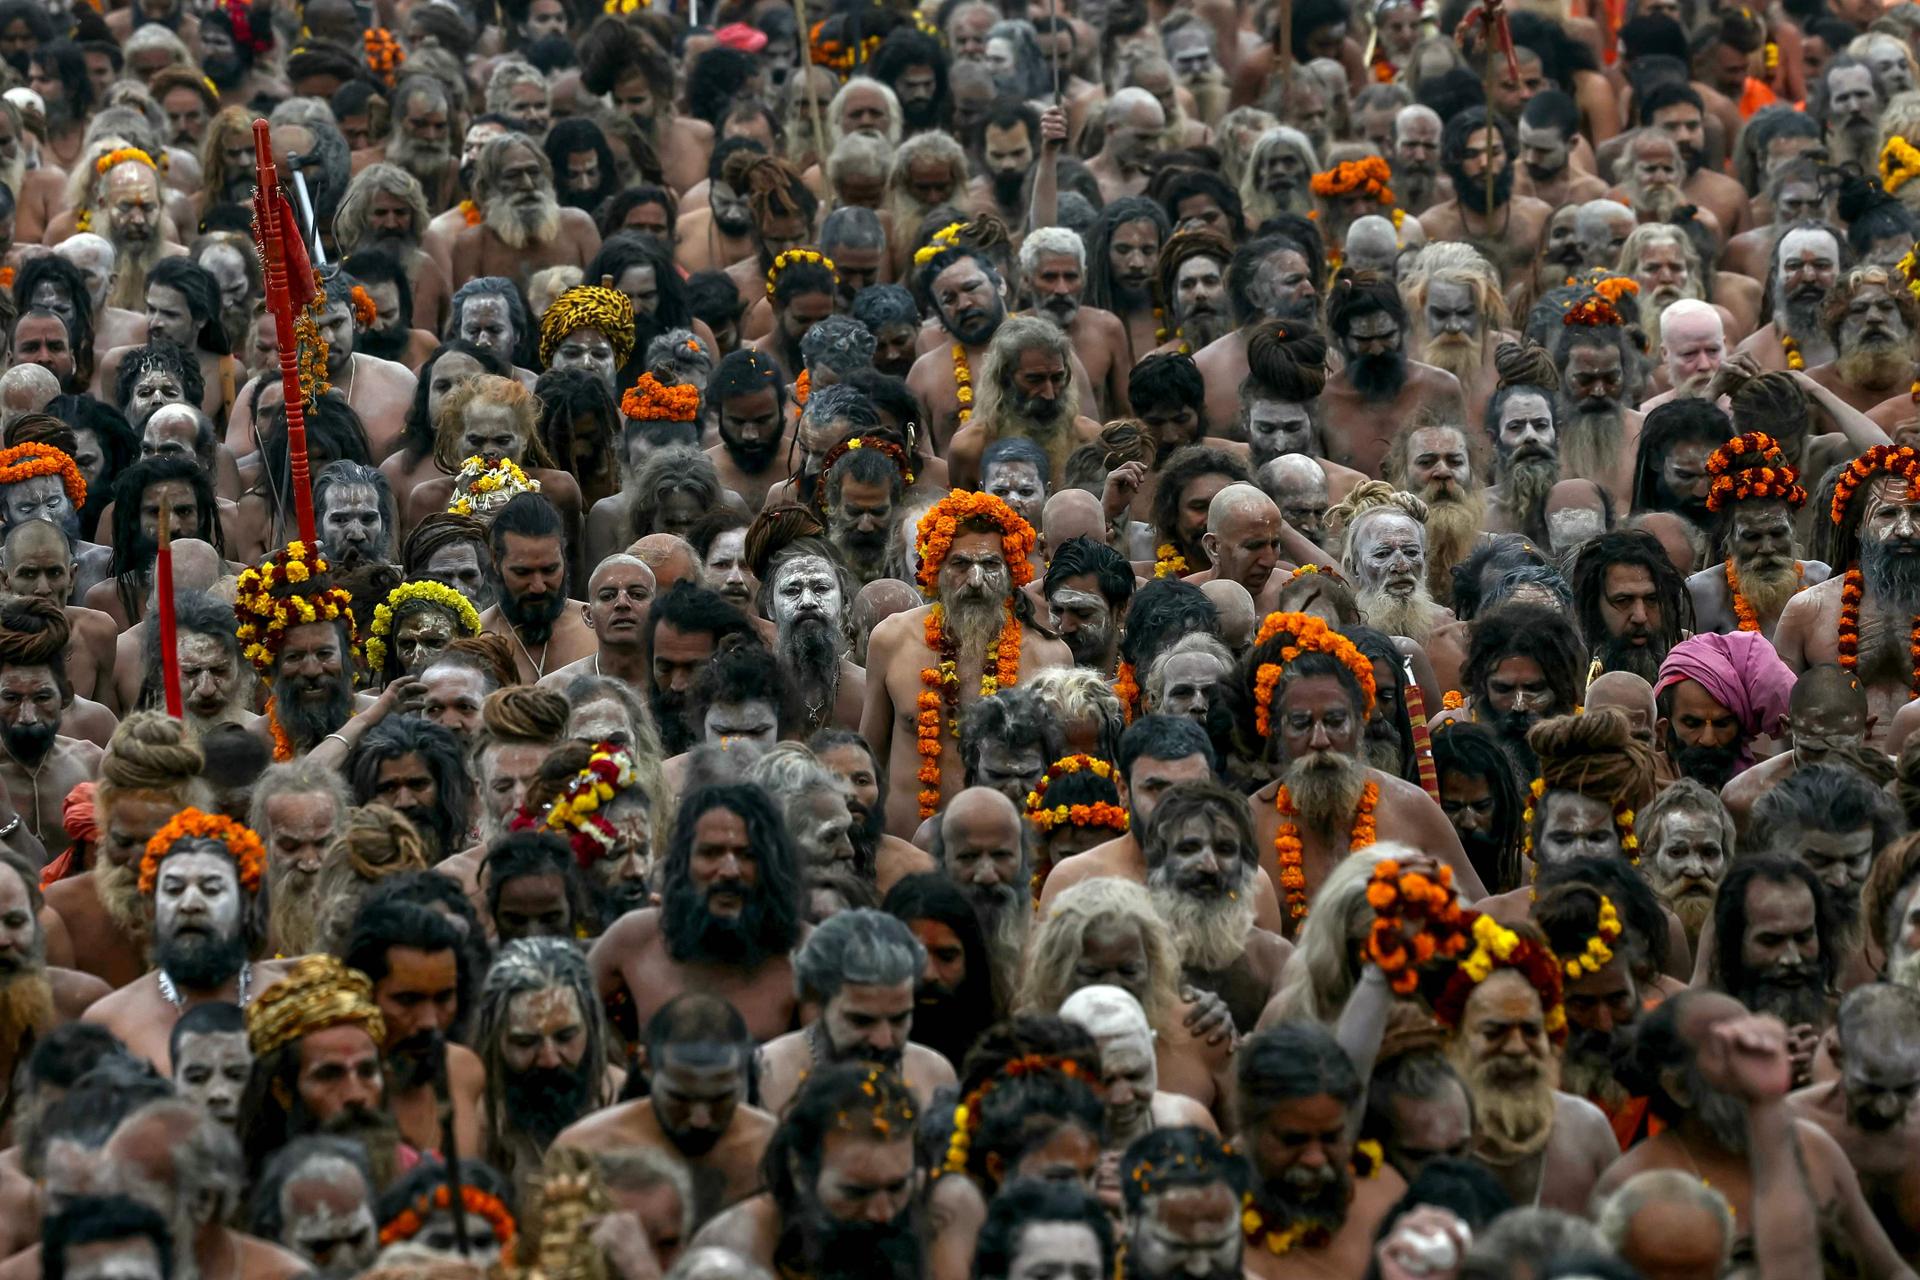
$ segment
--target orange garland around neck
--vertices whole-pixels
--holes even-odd
[[[941,801],[942,717],[951,736],[958,737],[960,716],[958,658],[958,646],[945,627],[943,608],[938,603],[930,607],[924,623],[924,642],[939,658],[937,665],[921,669],[922,691],[917,698],[916,749],[920,756],[918,810],[922,820],[936,815]],[[1023,628],[1008,603],[1004,625],[984,657],[979,690],[983,698],[1014,685],[1018,680]]]
[[[1298,815],[1292,804],[1288,788],[1282,783],[1276,791],[1275,806],[1281,820],[1275,840],[1281,883],[1289,919],[1297,924],[1305,920],[1308,914],[1309,895],[1304,872],[1304,846],[1295,821]],[[1366,783],[1351,826],[1348,852],[1373,845],[1378,837],[1375,813],[1379,797],[1379,783],[1370,780]]]
[[[1864,597],[1864,577],[1858,566],[1848,570],[1843,583],[1841,609],[1836,638],[1838,664],[1851,672],[1856,672],[1859,660],[1859,616]],[[1916,614],[1911,623],[1909,635],[1909,654],[1911,663],[1910,688],[1920,689],[1920,614]]]
[[[295,758],[295,746],[276,713],[276,699],[270,695],[265,703],[265,714],[273,743],[272,759],[277,763],[289,762]]]
[[[1730,598],[1737,621],[1737,631],[1757,633],[1762,630],[1760,621],[1750,602],[1741,594],[1733,560],[1729,557],[1723,564]],[[1798,579],[1795,594],[1804,589],[1804,563],[1796,561],[1796,572]]]

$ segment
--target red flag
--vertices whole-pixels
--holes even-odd
[[[292,315],[303,312],[316,293],[314,274],[297,217],[284,194],[276,184],[269,192],[257,186],[254,193],[255,222],[262,238],[271,230],[280,242]]]

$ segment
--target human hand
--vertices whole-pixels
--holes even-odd
[[[1472,1242],[1471,1228],[1455,1214],[1445,1209],[1421,1205],[1399,1219],[1390,1235],[1376,1246],[1375,1258],[1382,1280],[1449,1280],[1457,1275]]]
[[[1712,1027],[1696,1052],[1696,1067],[1703,1081],[1710,1087],[1735,1096],[1750,1104],[1783,1098],[1790,1087],[1798,1053],[1793,1044],[1805,1030],[1812,1038],[1805,1052],[1808,1063],[1819,1035],[1809,1027],[1797,1028],[1791,1040],[1785,1024],[1770,1015],[1747,1015],[1726,1020]]]
[[[1121,464],[1108,473],[1103,490],[1103,516],[1109,524],[1129,512],[1147,473],[1146,462],[1135,460]]]
[[[1196,1039],[1203,1040],[1210,1044],[1230,1043],[1235,1035],[1235,1028],[1231,1014],[1225,1002],[1217,993],[1186,985],[1181,992],[1181,998],[1192,1005],[1184,1020],[1185,1029]]]
[[[631,1212],[617,1211],[604,1216],[591,1232],[590,1242],[600,1250],[617,1280],[658,1280],[662,1273],[651,1245],[637,1216]]]
[[[424,701],[425,682],[414,676],[404,676],[386,685],[367,714],[371,717],[371,723],[377,723],[392,713],[416,713]]]
[[[1063,109],[1058,106],[1050,106],[1043,111],[1040,118],[1042,151],[1049,155],[1056,155],[1064,146],[1068,133],[1067,118]]]
[[[1762,371],[1752,356],[1745,354],[1734,354],[1725,358],[1708,382],[1705,398],[1712,400],[1731,395],[1752,378],[1759,376]]]

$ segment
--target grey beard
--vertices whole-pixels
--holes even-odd
[[[435,200],[447,176],[455,168],[456,158],[450,147],[418,141],[400,129],[395,130],[386,148],[386,161],[414,175],[426,190],[429,201]]]
[[[1689,1109],[1701,1122],[1716,1142],[1732,1154],[1745,1155],[1748,1147],[1747,1108],[1742,1101],[1711,1086],[1700,1076],[1696,1061],[1689,1060],[1685,1073],[1686,1085],[1690,1100]]]
[[[1761,619],[1775,616],[1800,587],[1800,572],[1791,558],[1761,562],[1743,561],[1737,554],[1733,560],[1741,595]]]
[[[1336,839],[1348,832],[1367,780],[1366,767],[1357,759],[1332,752],[1323,752],[1290,762],[1285,766],[1284,779],[1292,804],[1306,824],[1318,830],[1335,833]]]
[[[807,617],[800,619],[779,636],[779,657],[783,675],[797,686],[793,692],[804,698],[812,694],[820,694],[830,701],[837,690],[839,681],[839,653],[833,628],[825,619]]]
[[[1006,611],[1004,583],[1002,593],[983,596],[967,596],[956,594],[951,598],[943,593],[942,602],[948,631],[956,643],[960,653],[963,667],[975,666],[998,635],[1004,623]]]
[[[1858,344],[1840,355],[1836,362],[1836,371],[1842,380],[1850,385],[1870,389],[1882,388],[1890,390],[1896,383],[1907,381],[1912,375],[1914,361],[1908,349],[1900,343],[1885,344]]]
[[[1210,973],[1227,970],[1243,956],[1256,911],[1251,894],[1235,889],[1230,896],[1201,896],[1176,888],[1156,872],[1149,875],[1149,891],[1156,913],[1174,935],[1184,968]]]
[[[1525,1059],[1531,1068],[1522,1079],[1522,1068],[1503,1059],[1489,1060],[1477,1058],[1473,1048],[1458,1039],[1448,1054],[1470,1089],[1478,1112],[1476,1155],[1495,1164],[1507,1164],[1543,1149],[1551,1136],[1556,1107],[1557,1063],[1554,1059]]]
[[[551,242],[559,232],[561,207],[551,191],[542,191],[538,206],[529,206],[503,196],[494,198],[487,204],[484,222],[509,249],[520,250]]]
[[[1776,328],[1783,327],[1787,335],[1802,338],[1815,332],[1820,328],[1823,302],[1819,295],[1805,298],[1789,298],[1779,309],[1779,319]]]
[[[1876,540],[1863,540],[1861,546],[1861,568],[1866,586],[1879,610],[1899,615],[1908,615],[1920,611],[1920,553],[1894,553],[1887,542]]]
[[[1615,474],[1624,433],[1624,411],[1618,403],[1605,410],[1584,410],[1563,403],[1558,442],[1563,474],[1593,478],[1603,482]]]
[[[1897,985],[1913,990],[1920,990],[1920,952],[1897,955],[1888,966],[1887,980]]]
[[[1444,621],[1445,609],[1433,600],[1427,585],[1423,580],[1411,595],[1404,597],[1392,595],[1376,588],[1365,589],[1356,594],[1356,603],[1368,625],[1391,636],[1403,636],[1424,644],[1439,625]]]
[[[276,860],[269,863],[269,933],[274,945],[280,953],[288,955],[306,954],[325,949],[327,944],[318,910],[321,873],[304,874]]]
[[[1529,536],[1539,536],[1544,530],[1546,504],[1553,486],[1560,480],[1560,467],[1557,454],[1538,455],[1529,453],[1523,456],[1517,452],[1506,464],[1501,493],[1501,509],[1515,530]]]
[[[1181,317],[1180,330],[1182,342],[1196,354],[1231,331],[1233,327],[1231,316],[1225,312],[1211,310],[1191,313]]]

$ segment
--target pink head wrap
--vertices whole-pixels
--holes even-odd
[[[1763,634],[1750,632],[1708,633],[1688,638],[1673,647],[1662,664],[1655,687],[1656,695],[1685,680],[1693,680],[1737,718],[1741,730],[1740,767],[1743,771],[1753,763],[1750,743],[1754,737],[1778,732],[1779,718],[1787,713],[1795,677]]]

